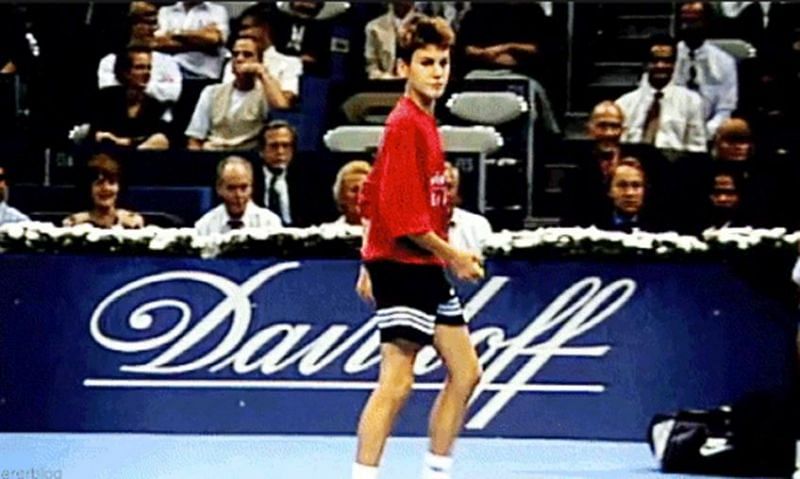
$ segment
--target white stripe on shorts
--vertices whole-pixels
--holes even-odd
[[[383,329],[391,327],[401,326],[410,328],[431,336],[434,334],[434,329],[421,326],[417,323],[412,322],[404,319],[393,319],[378,323],[378,329]]]

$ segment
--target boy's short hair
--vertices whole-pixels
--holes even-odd
[[[423,48],[427,45],[436,45],[444,49],[448,49],[452,47],[455,41],[455,33],[446,20],[440,17],[431,17],[420,13],[416,13],[406,20],[402,26],[398,35],[396,51],[397,57],[406,63],[410,63],[414,52],[418,49]]]

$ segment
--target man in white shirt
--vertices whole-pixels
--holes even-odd
[[[155,33],[159,50],[172,52],[184,73],[184,77],[216,80],[220,78],[224,53],[224,47],[229,31],[229,20],[226,8],[213,2],[183,1],[170,6],[162,6],[158,12],[158,29]]]
[[[448,235],[450,244],[455,248],[469,251],[482,257],[482,251],[488,239],[492,233],[492,226],[485,217],[459,208],[462,201],[459,191],[460,185],[460,177],[459,170],[449,162],[446,162],[446,178],[448,189],[448,196],[451,209],[451,217]]]
[[[622,142],[653,144],[656,148],[680,151],[699,152],[707,152],[707,141],[703,101],[699,94],[680,86],[673,84],[671,80],[674,72],[676,49],[675,41],[667,35],[655,35],[648,44],[648,59],[645,73],[638,89],[623,95],[614,102],[623,110],[625,121]]]
[[[245,10],[239,19],[237,38],[252,38],[263,52],[262,61],[269,74],[277,80],[280,85],[280,95],[276,95],[275,102],[271,106],[279,109],[291,107],[295,102],[299,94],[300,77],[303,72],[303,64],[299,58],[283,54],[277,51],[273,43],[271,26],[262,6],[256,5]],[[223,82],[232,81],[234,77],[232,67],[232,62],[228,62],[225,67],[223,75]]]
[[[268,117],[269,108],[282,96],[279,83],[266,69],[260,59],[262,54],[255,41],[249,38],[238,38],[233,47],[233,63],[234,81],[207,86],[202,92],[185,133],[188,138],[188,148],[195,150],[243,150],[255,148],[259,131]]]
[[[366,39],[364,52],[366,67],[366,72],[369,79],[396,79],[400,78],[396,68],[396,54],[395,56],[397,32],[404,21],[415,12],[414,2],[410,0],[394,0],[389,3],[387,13],[368,22],[365,28],[365,35]]]
[[[157,51],[152,51],[152,65],[151,76],[144,93],[160,102],[176,102],[180,96],[182,85],[182,75],[177,61],[170,55]],[[129,10],[130,32],[130,41],[148,45],[152,48],[156,44],[154,35],[157,25],[156,13],[158,8],[150,2],[132,2]],[[100,59],[97,72],[99,89],[119,85],[114,72],[116,56],[113,52]]]
[[[18,210],[10,206],[7,202],[9,194],[9,188],[7,182],[6,171],[4,167],[0,164],[0,225],[8,223],[20,222],[25,221],[29,221],[29,217]]]
[[[253,172],[251,163],[245,159],[237,156],[229,156],[221,161],[217,167],[216,191],[223,203],[204,214],[195,224],[195,228],[200,234],[207,235],[214,233],[226,233],[233,230],[243,228],[279,228],[281,224],[280,218],[271,212],[254,204],[252,200]]]
[[[730,117],[732,112],[736,109],[738,101],[738,82],[736,61],[731,55],[707,41],[709,16],[712,8],[711,4],[703,2],[689,2],[681,6],[679,16],[679,34],[682,39],[678,45],[676,66],[673,80],[676,85],[684,86],[699,93],[703,97],[705,109],[706,131],[709,138],[713,137],[721,122]]]

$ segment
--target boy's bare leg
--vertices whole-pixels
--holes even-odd
[[[413,371],[414,362],[420,346],[412,342],[401,340],[391,343],[382,343],[381,348],[381,362],[378,386],[371,394],[362,412],[358,428],[358,445],[356,463],[368,466],[377,466],[382,455],[386,440],[390,434],[397,416],[410,394],[414,380]]]
[[[467,326],[437,325],[435,330],[434,345],[442,359],[448,372],[444,387],[439,394],[431,411],[429,423],[430,453],[442,456],[449,456],[455,441],[461,430],[469,399],[480,378],[481,370],[476,350],[470,340]]]

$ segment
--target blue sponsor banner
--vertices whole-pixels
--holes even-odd
[[[379,343],[370,310],[352,291],[359,263],[351,260],[218,260],[42,255],[1,255],[4,283],[0,293],[0,424],[3,431],[107,431],[353,434],[362,407],[377,376]],[[473,398],[465,426],[467,435],[642,440],[652,414],[683,408],[714,407],[760,391],[789,395],[793,376],[795,319],[793,311],[761,292],[723,263],[654,263],[557,261],[492,261],[486,282],[459,288],[484,370],[482,382]],[[425,435],[428,410],[441,383],[444,370],[428,348],[418,357],[416,390],[395,429],[401,435]]]

